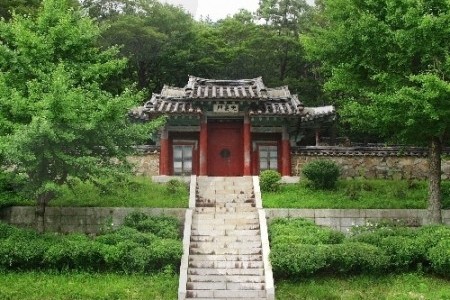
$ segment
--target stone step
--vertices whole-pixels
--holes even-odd
[[[207,224],[203,224],[199,225],[195,224],[191,226],[193,230],[258,230],[259,228],[259,224],[213,224],[211,225]]]
[[[260,241],[250,242],[242,243],[244,242],[226,242],[218,240],[219,241],[211,242],[191,242],[190,247],[192,249],[206,249],[223,248],[240,249],[253,248],[257,248],[261,247],[261,243]]]
[[[217,241],[230,242],[248,242],[261,241],[261,237],[259,235],[231,236],[219,236],[199,235],[191,235],[191,241],[194,242],[213,242]]]
[[[187,282],[187,290],[264,290],[264,283],[255,283],[249,282],[251,283],[239,282]]]
[[[206,260],[217,261],[261,261],[263,256],[259,255],[190,255],[189,257],[189,261],[196,261],[203,260],[208,261]]]
[[[196,260],[194,261],[189,261],[188,266],[192,268],[200,268],[209,269],[213,268],[224,269],[255,269],[257,268],[262,269],[264,266],[262,261],[220,261],[200,260]]]
[[[211,298],[201,298],[195,297],[197,298],[184,298],[187,300],[193,299],[198,300],[211,300]],[[224,300],[237,299],[235,298],[224,298],[214,297],[214,300]],[[239,300],[255,300],[256,298],[239,298]],[[260,297],[262,298],[257,298],[258,299],[262,299],[260,300],[268,299],[265,297]]]
[[[246,204],[239,207],[196,207],[193,211],[197,214],[207,214],[222,213],[226,213],[247,212],[253,212],[257,209],[250,204]]]
[[[262,254],[262,251],[260,247],[254,248],[237,249],[225,248],[209,248],[204,247],[200,248],[190,248],[190,253],[188,254],[201,255],[234,255],[258,255]]]
[[[234,269],[218,268],[213,269],[209,268],[189,268],[188,271],[188,276],[191,275],[197,275],[201,276],[212,275],[232,275],[245,276],[249,275],[256,276],[264,276],[264,270],[261,268],[256,268],[238,269],[232,268]]]
[[[252,230],[258,230],[259,228],[259,224],[233,224],[233,222],[230,222],[230,224],[193,224],[192,229],[201,230]]]
[[[188,282],[222,282],[245,283],[264,283],[265,278],[263,277],[265,276],[255,275],[210,275],[206,276],[198,275],[189,275],[188,278]]]
[[[191,229],[191,234],[195,236],[215,236],[213,237],[220,236],[258,236],[260,235],[260,231],[259,229],[251,230],[221,230],[201,229]]]
[[[248,219],[232,218],[226,219],[222,217],[223,215],[218,214],[218,216],[213,218],[211,218],[211,216],[215,216],[215,214],[210,214],[212,215],[194,215],[192,219],[193,223],[193,225],[225,225],[229,224],[238,225],[259,225],[259,219],[257,218]]]
[[[220,203],[251,203],[255,201],[255,198],[251,196],[247,195],[237,195],[227,194],[225,195],[213,195],[205,196],[199,195],[196,200],[196,203],[201,203],[205,202],[207,203],[211,202]]]
[[[246,298],[261,299],[266,297],[266,294],[264,290],[187,290],[187,295],[186,293],[187,298],[200,298],[215,299],[219,298],[232,299],[242,299]]]

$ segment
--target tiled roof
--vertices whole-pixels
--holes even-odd
[[[287,86],[275,88],[267,88],[264,84],[261,77],[252,79],[230,80],[224,80],[206,79],[193,76],[190,76],[187,84],[184,88],[164,86],[160,94],[153,94],[150,100],[142,106],[131,111],[132,117],[139,119],[148,120],[150,115],[167,114],[193,114],[198,115],[203,113],[201,103],[208,102],[230,101],[249,102],[249,112],[250,116],[273,116],[300,117],[306,121],[335,115],[334,107],[330,106],[315,108],[305,108],[296,95],[292,95]]]
[[[365,146],[355,147],[329,146],[305,146],[301,147],[292,147],[292,152],[303,156],[379,156],[383,157],[392,156],[397,157],[408,156],[425,157],[428,155],[427,148],[407,146],[377,147],[369,147]],[[450,148],[444,148],[442,153],[446,154],[450,153]]]

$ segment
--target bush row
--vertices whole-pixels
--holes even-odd
[[[37,269],[46,270],[110,271],[125,273],[149,273],[168,268],[178,269],[182,253],[182,247],[178,232],[179,225],[176,219],[166,218],[149,218],[142,214],[133,214],[127,219],[140,219],[133,224],[135,228],[126,226],[96,237],[90,237],[80,234],[61,235],[53,234],[38,234],[34,231],[21,229],[0,223],[0,268],[10,270],[33,270]],[[158,224],[153,227],[149,226],[151,223]],[[136,229],[145,227],[145,230]]]
[[[450,277],[450,226],[428,226],[417,229],[389,225],[378,227],[370,226],[359,230],[348,237],[344,237],[342,233],[326,228],[319,227],[308,221],[300,219],[277,219],[272,222],[269,228],[269,232],[271,243],[271,259],[274,273],[276,277],[305,277],[318,274],[336,273],[345,274],[399,272],[404,272],[417,270],[433,272],[437,274]]]

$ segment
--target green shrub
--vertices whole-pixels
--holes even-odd
[[[417,231],[417,239],[420,247],[426,250],[436,246],[440,241],[450,239],[450,226],[442,225],[430,225],[419,228]]]
[[[285,243],[308,244],[314,245],[321,244],[335,244],[340,243],[344,240],[345,236],[343,233],[329,228],[318,226],[311,222],[311,221],[300,218],[288,218],[284,219],[280,218],[272,221],[269,227],[269,236],[272,243]]]
[[[278,190],[279,188],[279,182],[281,179],[281,175],[277,171],[271,170],[266,170],[261,172],[259,177],[260,179],[260,185],[261,191],[268,192],[273,192]]]
[[[388,268],[389,262],[388,256],[379,248],[375,246],[363,243],[355,242],[345,242],[345,243],[328,246],[327,258],[329,271],[333,273],[353,274],[366,273],[380,273]]]
[[[297,278],[308,277],[328,268],[327,257],[327,246],[323,245],[284,244],[275,244],[271,247],[270,258],[275,278]]]
[[[400,236],[389,236],[382,239],[380,243],[380,248],[384,250],[389,257],[390,263],[392,270],[397,271],[406,271],[412,269],[416,269],[425,263],[424,259],[426,254],[425,249],[419,246],[418,240],[414,237]]]
[[[79,238],[77,239],[64,239],[57,243],[50,245],[46,251],[43,258],[43,262],[48,268],[58,270],[72,270],[97,271],[106,269],[102,250],[104,246],[100,243],[97,243],[88,239]]]
[[[338,179],[340,175],[340,169],[336,163],[332,161],[328,160],[314,160],[304,166],[302,172],[304,176],[308,179],[312,187],[316,189],[331,189],[335,188]]]
[[[183,252],[182,245],[179,241],[171,239],[160,239],[162,240],[157,240],[148,247],[148,255],[148,262],[146,271],[149,272],[159,271],[168,267],[175,271],[179,268]]]
[[[440,241],[437,245],[429,250],[428,254],[428,258],[431,263],[432,270],[438,274],[450,277],[450,239],[446,239]]]
[[[168,181],[166,185],[166,190],[168,194],[177,194],[185,192],[188,188],[185,182],[179,180],[173,179],[172,179]]]
[[[141,232],[134,228],[128,227],[122,227],[110,233],[98,236],[96,239],[96,241],[103,244],[112,245],[116,245],[121,242],[125,242],[129,241],[141,245],[147,245],[152,243],[157,238],[154,234]]]
[[[178,239],[180,236],[180,224],[179,220],[173,217],[164,216],[162,217],[150,217],[144,214],[139,212],[135,212],[127,216],[124,221],[124,226],[126,226],[137,229],[138,231],[152,233],[159,237],[164,238]]]
[[[182,254],[182,244],[179,238],[178,227],[179,223],[177,219],[164,217],[160,218],[136,214],[129,216],[128,223],[149,232],[142,232],[135,228],[127,227],[122,227],[117,230],[92,238],[82,234],[71,234],[67,235],[47,234],[42,235],[30,230],[21,229],[0,223],[0,270],[29,270],[40,269],[64,271],[65,270],[122,272],[127,274],[136,273],[147,273],[169,268],[175,270],[179,265]],[[149,231],[155,231],[160,237]]]

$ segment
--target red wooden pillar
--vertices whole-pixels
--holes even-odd
[[[243,171],[244,176],[248,176],[252,175],[251,154],[251,128],[250,121],[247,115],[244,117],[243,136],[244,160],[244,173]]]
[[[291,176],[291,153],[289,137],[286,127],[284,127],[283,130],[281,144],[281,175],[284,176]]]
[[[201,120],[200,128],[200,132],[199,153],[199,171],[198,175],[201,176],[207,176],[208,171],[207,166],[207,136],[208,138],[207,129],[207,120],[205,115]]]
[[[161,133],[160,146],[160,154],[159,167],[159,171],[160,175],[170,175],[170,143],[168,135],[168,132],[166,128],[164,128]]]

